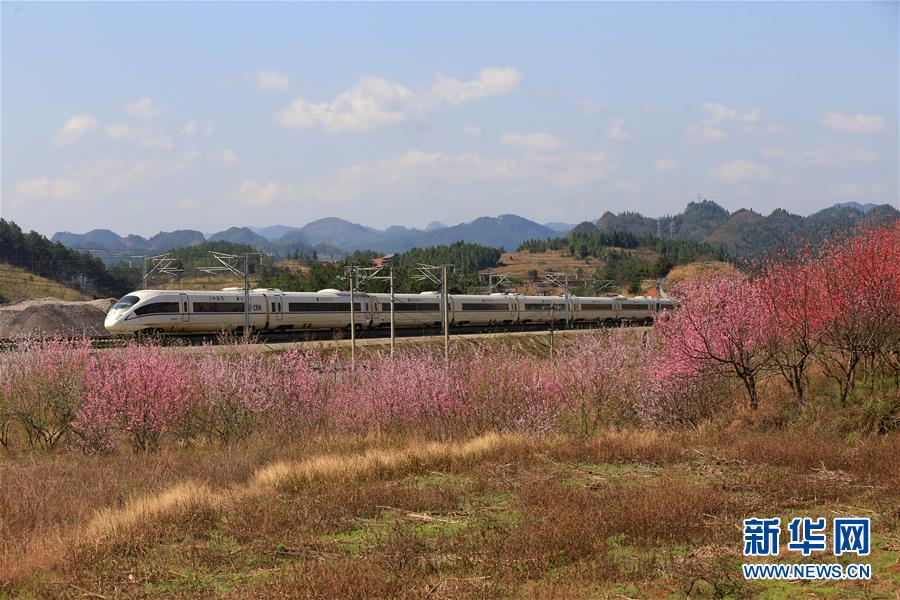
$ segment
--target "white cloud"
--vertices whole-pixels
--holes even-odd
[[[839,185],[835,190],[839,195],[851,197],[868,196],[876,196],[888,193],[889,187],[884,184],[855,184],[849,183],[847,184]]]
[[[677,160],[669,158],[659,158],[655,163],[655,170],[662,172],[671,172],[676,170],[680,167],[680,163]]]
[[[589,117],[599,113],[605,108],[605,104],[599,101],[584,99],[578,102],[578,106],[581,112]]]
[[[351,89],[340,94],[329,102],[311,102],[298,97],[285,109],[275,116],[276,121],[285,127],[297,129],[305,129],[319,125],[330,133],[349,131],[369,130],[389,124],[408,120],[415,94],[403,86],[393,84],[380,77],[364,77]]]
[[[475,99],[506,94],[516,90],[522,78],[521,72],[511,67],[498,68],[493,67],[480,69],[477,79],[461,82],[440,74],[435,75],[435,80],[429,92],[429,99],[433,102],[445,102],[452,105],[459,105]]]
[[[787,156],[794,162],[810,166],[821,167],[845,165],[855,163],[867,163],[879,160],[879,156],[870,150],[857,146],[853,147],[827,143],[821,147],[808,149]]]
[[[67,178],[52,178],[44,176],[37,178],[20,181],[13,187],[12,194],[16,204],[21,204],[25,202],[38,200],[77,201],[85,198],[85,191],[78,182]]]
[[[482,135],[482,131],[480,127],[476,125],[470,124],[464,125],[464,132],[469,136],[475,138],[480,138]]]
[[[230,150],[227,149],[222,152],[218,154],[218,157],[223,163],[229,165],[238,163],[238,158],[236,154]]]
[[[706,113],[703,118],[687,127],[688,138],[689,142],[711,142],[721,140],[727,136],[727,128],[734,124],[743,124],[745,129],[752,130],[761,119],[761,110],[755,107],[744,113],[718,103],[706,102],[701,105],[702,110]]]
[[[406,121],[428,110],[433,110],[445,104],[458,105],[479,98],[508,93],[518,85],[521,75],[517,70],[510,68],[487,68],[480,71],[476,79],[462,82],[437,74],[432,86],[425,93],[419,94],[402,85],[393,83],[381,77],[369,76],[361,78],[353,88],[339,94],[331,101],[315,102],[302,98],[295,98],[289,106],[275,115],[276,122],[288,128],[305,129],[317,126],[332,134],[347,131],[362,131]]]
[[[74,143],[81,139],[92,131],[98,126],[98,122],[94,117],[87,115],[77,115],[68,119],[64,124],[55,134],[51,143],[55,146],[62,146]]]
[[[215,123],[208,121],[202,125],[193,120],[188,120],[182,128],[182,134],[186,137],[193,137],[201,134],[207,136],[212,135],[215,131]]]
[[[771,176],[768,167],[746,160],[741,159],[725,163],[709,171],[709,175],[712,179],[721,183],[733,184],[756,180],[767,180]]]
[[[199,208],[203,206],[203,202],[198,198],[189,196],[190,197],[185,197],[180,200],[179,203],[182,208],[188,209],[192,209]]]
[[[130,193],[140,188],[147,186],[175,173],[189,169],[201,154],[195,150],[188,150],[178,156],[160,160],[143,159],[134,161],[128,161],[118,158],[106,157],[63,168],[60,177],[45,176],[22,181],[14,186],[11,196],[16,203],[32,200],[87,201],[100,201],[119,194]]]
[[[775,136],[787,133],[790,131],[787,127],[773,121],[769,121],[766,125],[765,131],[767,135],[771,136]]]
[[[631,135],[624,130],[624,118],[609,118],[610,129],[609,127],[606,135],[607,139],[615,141],[622,141],[630,139]]]
[[[154,102],[151,98],[147,97],[132,102],[125,106],[125,111],[126,113],[138,119],[145,120],[149,120],[157,117],[162,113],[162,109],[154,104]]]
[[[269,206],[284,189],[281,185],[273,181],[263,184],[250,180],[245,180],[235,194],[243,204],[251,206]]]
[[[140,147],[150,149],[167,149],[173,147],[174,144],[172,139],[169,135],[162,131],[146,126],[133,127],[126,124],[116,124],[103,127],[103,131],[109,139],[136,142]]]
[[[561,146],[561,141],[550,134],[543,132],[538,132],[529,134],[509,133],[502,134],[501,143],[514,146],[531,151],[548,151],[556,149]]]
[[[618,167],[609,155],[601,152],[588,153],[582,152],[528,154],[520,157],[488,157],[476,154],[461,154],[455,155],[415,150],[394,157],[358,164],[344,169],[308,193],[326,201],[347,201],[370,191],[376,186],[383,187],[417,189],[421,186],[436,185],[444,189],[499,183],[529,185],[542,184],[560,188],[576,188],[595,184],[608,178]]]
[[[618,180],[613,183],[613,186],[616,190],[628,193],[634,193],[640,190],[640,186],[638,183],[628,180]]]
[[[824,114],[820,122],[827,128],[837,131],[853,133],[876,133],[881,131],[884,124],[884,120],[881,116],[875,115],[868,115],[860,113],[855,115],[846,115],[834,112]]]
[[[151,184],[170,175],[190,168],[201,155],[195,150],[188,150],[178,156],[159,160],[143,159],[132,161],[108,157],[86,162],[76,167],[66,167],[63,171],[64,175],[78,182],[94,198],[101,198],[131,191]]]
[[[290,86],[290,78],[285,74],[279,71],[272,69],[263,69],[256,72],[255,83],[257,88],[264,91],[284,91]]]

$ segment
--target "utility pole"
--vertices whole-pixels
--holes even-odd
[[[441,265],[441,280],[440,299],[441,315],[444,333],[444,353],[445,361],[449,361],[449,316],[447,278],[447,269],[448,265]]]
[[[566,327],[569,328],[571,319],[569,303],[569,275],[565,272],[555,272],[548,270],[544,272],[544,277],[547,282],[557,287],[561,287],[564,291],[565,311],[565,319]]]
[[[390,279],[391,303],[390,309],[391,313],[390,323],[391,337],[391,354],[393,358],[394,350],[394,303],[393,280],[393,270],[391,266],[388,276],[379,275],[385,263],[389,263],[393,256],[392,255],[375,260],[383,262],[376,267],[362,267],[352,265],[345,267],[345,274],[343,278],[349,281],[350,295],[350,319],[351,341],[351,363],[355,364],[356,345],[355,322],[355,296],[357,287],[361,287],[368,280]]]
[[[449,303],[447,277],[448,269],[455,269],[455,265],[450,264],[436,265],[419,264],[416,268],[416,273],[412,279],[419,281],[428,280],[435,284],[440,285],[440,309],[443,328],[444,340],[444,352],[445,360],[449,360]]]
[[[550,357],[553,361],[554,345],[554,311],[555,303],[551,303],[550,308]]]
[[[355,269],[351,267],[348,274],[349,275],[350,299],[350,321],[351,343],[351,365],[355,366],[355,351],[356,347],[355,324],[354,291],[355,283]]]
[[[394,295],[394,284],[393,267],[391,266],[389,270],[390,301],[390,355],[393,359],[395,351],[395,336],[394,305],[395,300]]]
[[[210,252],[213,256],[220,264],[212,267],[198,267],[199,271],[211,274],[226,272],[243,277],[244,282],[243,286],[244,296],[244,322],[243,333],[245,340],[249,339],[251,322],[250,315],[249,259],[250,256],[261,256],[261,253],[245,253],[242,255],[235,255],[211,251]],[[237,268],[237,262],[243,257],[243,271]]]

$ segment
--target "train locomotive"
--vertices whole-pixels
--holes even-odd
[[[625,297],[531,296],[515,294],[496,293],[488,295],[470,295],[452,294],[448,296],[448,318],[451,327],[520,325],[560,323],[650,322],[655,314],[674,305],[672,300],[649,297]],[[200,290],[141,290],[130,293],[118,300],[108,311],[104,325],[113,334],[182,333],[214,333],[222,331],[240,331],[244,328],[245,298],[243,288],[226,288],[220,291]],[[250,327],[255,331],[279,332],[350,329],[350,292],[331,289],[314,292],[284,292],[270,287],[250,290]],[[418,294],[394,294],[394,322],[396,328],[425,328],[441,324],[441,300],[438,292],[425,292]],[[358,330],[390,327],[391,295],[382,293],[353,293],[354,319]]]

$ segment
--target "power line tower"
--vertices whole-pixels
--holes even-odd
[[[148,289],[148,283],[151,277],[156,274],[176,276],[184,270],[174,266],[178,259],[174,258],[171,253],[165,253],[155,256],[133,256],[129,258],[142,260],[142,287],[144,290]],[[152,265],[148,270],[148,260]]]
[[[440,307],[444,339],[444,350],[445,360],[449,360],[449,304],[447,279],[448,269],[455,271],[455,265],[450,264],[438,265],[430,265],[419,263],[415,269],[415,273],[412,278],[417,281],[430,281],[435,284],[440,285]]]
[[[485,290],[487,294],[493,293],[495,289],[497,290],[501,290],[506,286],[511,284],[508,273],[495,273],[486,271],[478,273],[479,277],[487,277],[487,285],[480,288],[480,289]]]
[[[212,251],[210,252],[219,264],[214,266],[206,267],[197,267],[197,270],[210,274],[227,273],[231,273],[238,276],[243,277],[244,281],[243,292],[244,290],[244,324],[243,333],[246,340],[250,336],[250,295],[249,272],[249,256],[262,256],[262,253],[245,253],[241,255],[235,255]],[[242,258],[243,260],[243,270],[239,269],[237,265]]]

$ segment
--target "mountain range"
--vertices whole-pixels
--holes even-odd
[[[52,239],[71,249],[91,251],[103,257],[123,257],[132,252],[160,252],[179,247],[196,245],[207,240],[245,244],[278,256],[286,256],[298,252],[309,255],[315,252],[321,257],[334,258],[358,250],[373,250],[386,253],[447,244],[460,241],[513,250],[526,240],[559,237],[575,227],[566,223],[538,223],[513,214],[494,217],[481,217],[470,222],[449,226],[436,221],[421,229],[393,226],[381,230],[334,217],[323,218],[299,227],[284,225],[261,227],[236,226],[207,236],[196,230],[161,232],[149,238],[133,235],[121,236],[109,230],[99,229],[82,234],[58,231]],[[870,219],[885,221],[900,218],[900,214],[893,206],[850,203],[836,205],[803,218],[779,208],[766,216],[744,208],[731,213],[713,201],[689,202],[682,213],[658,218],[647,217],[635,212],[605,213],[595,222],[583,222],[576,230],[625,231],[639,235],[652,235],[664,238],[700,240],[719,245],[738,255],[753,257],[790,244],[792,240],[807,239],[814,241],[831,232],[845,230]]]
[[[429,247],[463,241],[513,250],[526,239],[556,237],[561,231],[557,228],[548,227],[512,214],[495,217],[481,217],[470,222],[451,226],[433,221],[425,230],[396,226],[381,230],[354,223],[335,217],[322,218],[300,227],[280,225],[259,228],[235,227],[206,236],[199,231],[187,230],[159,233],[149,238],[133,235],[121,236],[109,230],[99,229],[82,234],[58,232],[51,238],[72,249],[89,250],[103,256],[143,251],[160,252],[176,247],[195,245],[207,240],[246,244],[279,256],[286,256],[295,252],[310,254],[314,251],[323,251],[326,255],[359,250],[376,250],[382,252],[402,252],[414,247]]]

